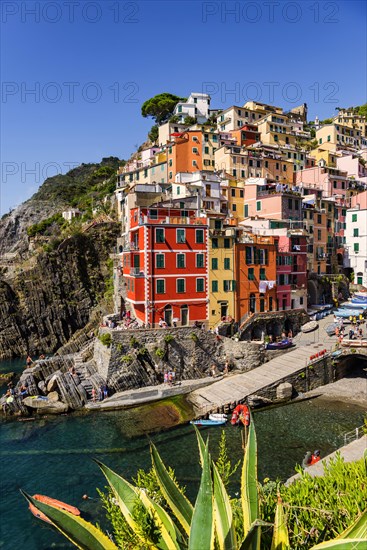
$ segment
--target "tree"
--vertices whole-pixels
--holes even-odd
[[[188,116],[185,117],[184,122],[185,125],[190,125],[190,126],[194,125],[197,121],[198,120],[194,117],[188,115]]]
[[[367,117],[367,103],[366,103],[363,105],[359,106],[358,110],[358,114],[362,116]]]
[[[144,102],[141,108],[141,112],[143,117],[152,117],[157,125],[161,124],[167,121],[173,113],[174,109],[178,102],[185,102],[187,98],[183,98],[166,92],[165,93],[159,94],[151,98]]]
[[[154,143],[158,140],[159,134],[158,126],[157,125],[153,125],[148,134],[148,137],[151,142]]]

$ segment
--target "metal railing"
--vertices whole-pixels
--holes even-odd
[[[353,430],[344,434],[344,445],[346,445],[351,442],[359,439],[363,436],[365,432],[364,430],[365,426],[361,426],[357,427]]]

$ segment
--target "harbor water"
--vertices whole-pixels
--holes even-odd
[[[97,458],[130,479],[141,468],[146,469],[150,467],[149,440],[146,434],[134,437],[131,428],[136,418],[136,411],[128,410],[42,418],[24,421],[2,419],[0,426],[1,525],[0,546],[1,550],[13,550],[20,547],[29,550],[47,550],[55,548],[72,548],[73,546],[46,524],[34,518],[28,510],[26,502],[19,492],[20,487],[31,494],[45,494],[77,506],[88,520],[101,523],[108,530],[95,488],[103,488],[106,483],[93,458]],[[324,456],[343,444],[343,435],[363,422],[364,408],[345,403],[335,403],[317,398],[312,400],[256,411],[254,415],[258,439],[259,465],[259,478],[285,479],[292,475],[296,464],[301,462],[306,451],[319,448]],[[187,495],[193,500],[197,491],[200,475],[196,439],[192,426],[188,424],[154,433],[149,436],[157,446],[166,464],[174,467],[179,481],[187,487]],[[240,430],[228,424],[225,429],[230,457],[235,461],[242,457]],[[202,433],[210,436],[211,447],[214,457],[222,428],[202,428]],[[235,479],[230,489],[233,495],[239,488],[239,479]],[[82,501],[82,494],[88,494],[94,500]],[[7,369],[2,364],[3,372]]]

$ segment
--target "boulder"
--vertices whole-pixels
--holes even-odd
[[[23,401],[24,405],[33,409],[35,409],[38,414],[59,414],[67,412],[68,406],[63,403],[59,401],[52,401],[47,398],[42,398],[26,397]]]
[[[55,391],[58,387],[58,380],[60,376],[60,374],[56,373],[50,379],[47,384],[47,392],[51,392]]]
[[[284,400],[289,399],[292,397],[293,389],[293,385],[287,382],[285,382],[280,384],[277,387],[276,395],[278,400]]]
[[[60,401],[59,400],[59,396],[57,392],[55,391],[51,392],[50,392],[47,397],[48,397],[49,401],[54,402]]]

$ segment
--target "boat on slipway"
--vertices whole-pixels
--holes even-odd
[[[291,340],[289,339],[283,339],[282,341],[278,342],[270,342],[266,345],[266,349],[269,350],[280,350],[288,348],[293,346],[293,344]]]

